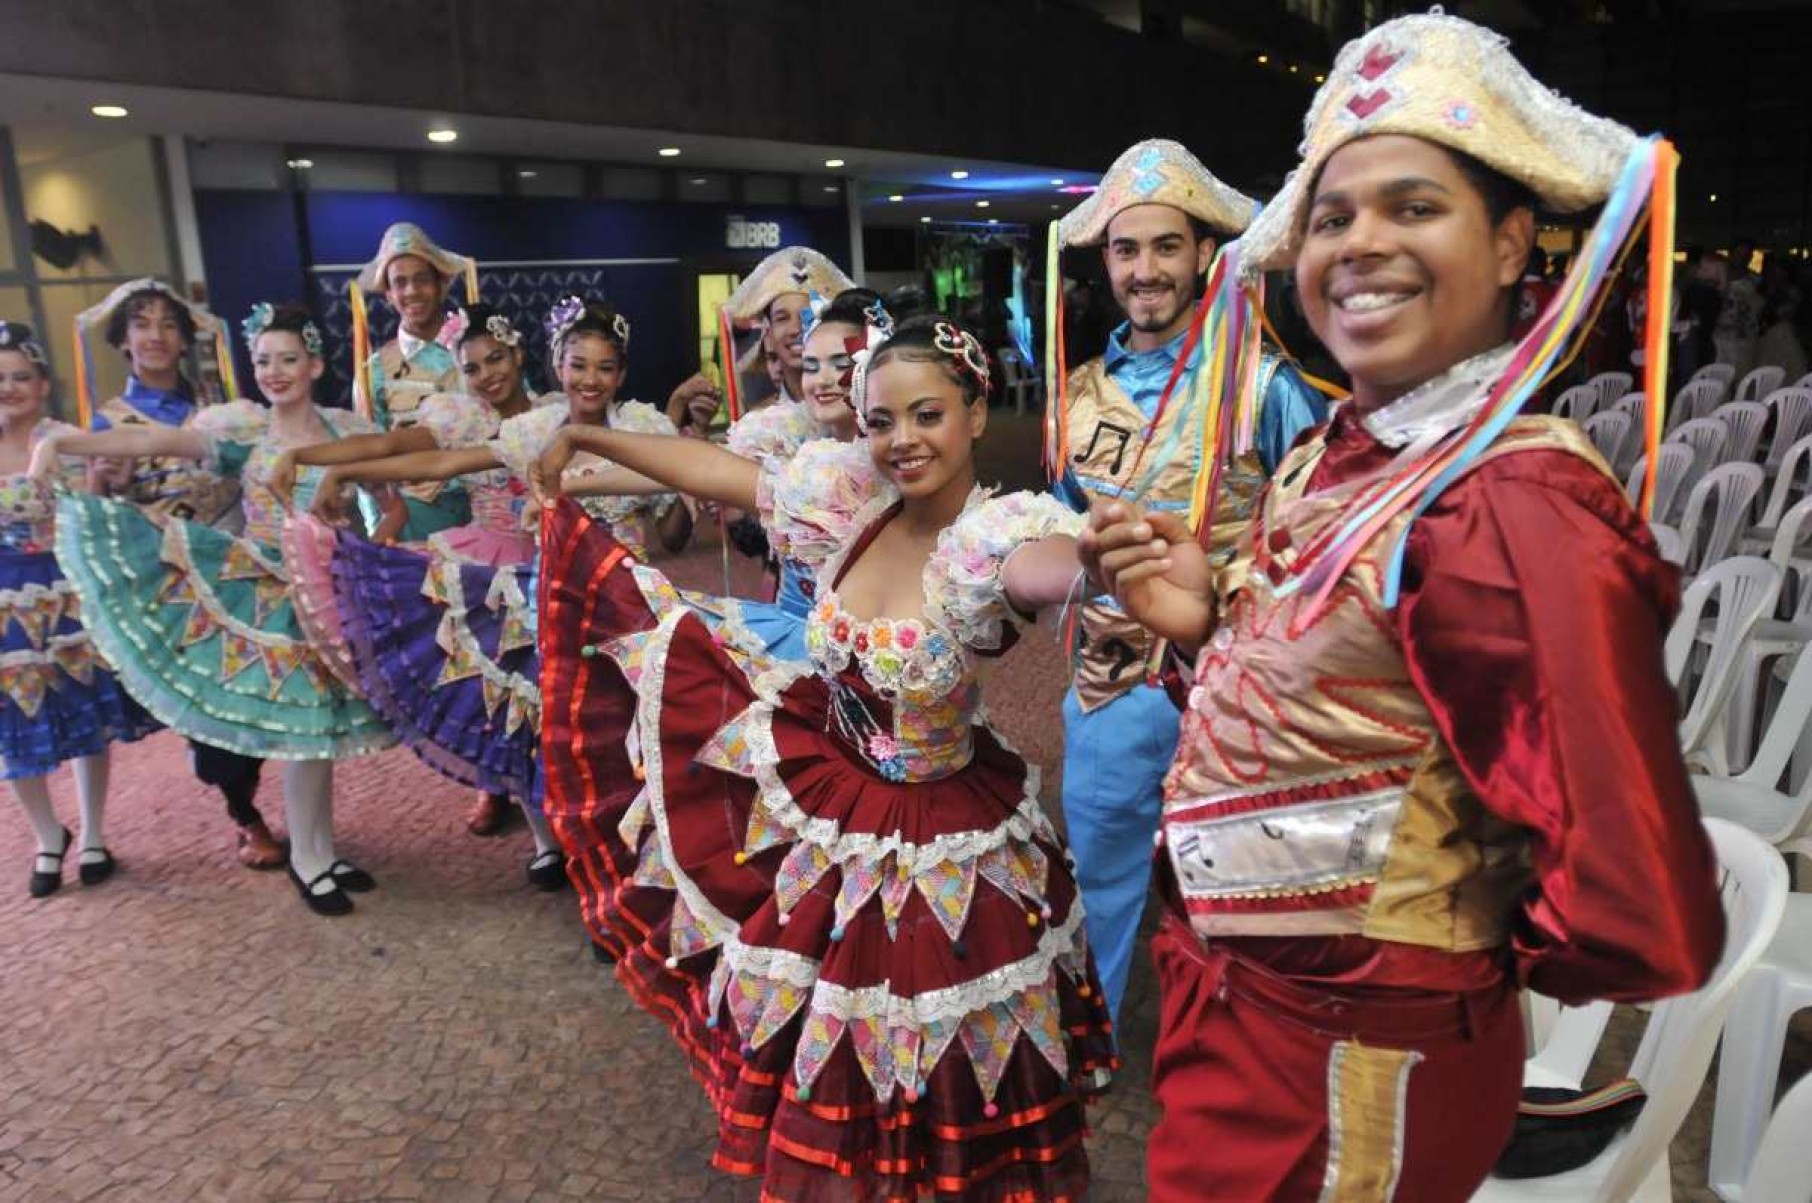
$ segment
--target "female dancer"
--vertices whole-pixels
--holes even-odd
[[[105,845],[103,828],[109,771],[108,744],[139,739],[158,725],[117,686],[79,621],[76,593],[58,568],[53,550],[55,507],[51,491],[27,473],[35,447],[46,437],[75,430],[44,415],[50,389],[47,357],[29,327],[0,320],[0,777],[8,779],[39,843],[28,887],[32,897],[45,897],[60,888],[63,862],[75,838],[55,817],[45,776],[66,759],[73,762],[81,819],[79,874],[84,885],[98,885],[113,873],[116,863]]]
[[[1212,576],[1202,550],[1174,520],[1121,501],[1100,510],[1088,547],[1128,612],[1160,635],[1202,650],[1164,800],[1167,917],[1152,945],[1164,994],[1153,1081],[1165,1114],[1149,1143],[1149,1190],[1154,1199],[1470,1198],[1505,1144],[1518,1106],[1524,1051],[1517,982],[1563,1000],[1652,998],[1698,987],[1716,964],[1723,932],[1715,866],[1683,768],[1660,647],[1678,602],[1678,577],[1614,477],[1571,422],[1514,416],[1580,341],[1652,188],[1650,251],[1658,292],[1649,333],[1650,386],[1664,380],[1672,149],[1573,107],[1530,77],[1495,34],[1457,18],[1429,14],[1386,22],[1341,52],[1307,119],[1303,162],[1233,251],[1247,270],[1292,267],[1308,322],[1353,381],[1353,399],[1282,461],[1232,564]],[[1560,212],[1605,206],[1567,280],[1520,344],[1508,338],[1538,206]]]
[[[458,555],[471,538],[431,541],[428,549],[382,546],[343,532],[334,542],[332,571],[339,620],[363,692],[392,728],[431,768],[488,792],[521,799],[537,848],[527,870],[531,883],[553,890],[565,880],[564,858],[533,803],[539,792],[537,737],[541,710],[533,633],[531,566],[524,560],[492,563]],[[436,441],[438,449],[328,467],[316,498],[317,513],[337,519],[341,484],[468,477],[475,511],[519,527],[528,470],[564,425],[593,423],[654,434],[677,433],[658,410],[638,402],[617,400],[627,354],[629,323],[605,305],[569,299],[549,314],[549,353],[565,392],[490,429],[460,419],[457,399],[439,397],[424,405],[418,434]],[[663,545],[678,551],[690,531],[690,514],[672,493],[626,472],[610,473],[614,496],[592,502],[623,538],[641,546],[643,518],[652,518]],[[310,449],[296,455],[303,464],[328,454]],[[595,461],[580,465],[580,472],[601,472],[609,466]],[[478,354],[483,344],[466,343],[461,357]]]
[[[200,461],[243,483],[244,537],[237,538],[173,516],[160,528],[130,505],[67,493],[58,505],[58,560],[79,592],[92,635],[134,697],[166,724],[192,738],[245,754],[284,760],[285,803],[290,835],[289,873],[305,903],[319,915],[344,915],[354,907],[346,892],[372,889],[371,876],[335,854],[332,826],[332,760],[380,749],[394,741],[377,716],[333,677],[300,629],[277,547],[281,511],[266,485],[271,465],[285,448],[372,430],[371,423],[347,412],[318,409],[310,397],[323,369],[321,335],[304,310],[260,303],[244,323],[258,385],[269,406],[243,400],[206,409],[186,428],[144,426],[55,435],[41,441],[32,463],[32,475],[49,478],[60,456],[170,456]]]
[[[377,434],[347,438],[284,452],[272,470],[272,491],[286,506],[291,504],[298,466],[327,467],[419,451],[477,446],[496,436],[500,422],[527,412],[533,404],[524,384],[522,336],[502,313],[476,304],[448,319],[455,330],[449,336],[467,392],[429,396],[411,411],[411,424]],[[284,557],[297,587],[297,609],[315,644],[342,679],[368,697],[372,696],[353,657],[357,643],[348,641],[342,626],[332,563],[338,540],[334,529],[310,515],[300,514],[283,526]],[[431,534],[427,542],[437,557],[496,567],[525,563],[534,555],[534,537],[522,519],[526,487],[502,468],[465,478],[463,491],[470,504],[472,522]],[[473,835],[495,835],[507,826],[512,810],[509,792],[482,788],[465,824]],[[415,723],[415,697],[395,699],[379,685],[378,708],[388,721],[395,720],[384,699],[400,702],[408,716],[396,727],[406,740]],[[365,583],[348,577],[349,609],[360,610]],[[469,785],[485,773],[449,773]],[[410,740],[426,756],[433,759],[422,743]],[[562,880],[556,862],[550,880]]]
[[[716,1165],[764,1178],[764,1197],[782,1200],[937,1195],[970,1200],[1077,1200],[1086,1186],[1082,1099],[1104,1082],[1114,1057],[1066,857],[1037,800],[1037,776],[981,719],[977,671],[1012,643],[1021,614],[1063,601],[1077,577],[1072,531],[1082,520],[1046,496],[989,497],[975,488],[972,445],[986,427],[987,362],[975,337],[943,321],[903,329],[875,351],[855,394],[869,437],[854,447],[820,439],[758,470],[745,503],[761,514],[776,548],[817,572],[817,598],[806,628],[807,662],[776,662],[729,627],[713,629],[571,501],[557,501],[544,519],[543,676],[549,816],[576,861],[589,924],[618,953],[618,978],[672,1029],[721,1115]],[[543,479],[559,480],[557,451]]]
[[[541,463],[555,470],[545,479],[556,480],[573,454],[580,451],[608,458],[649,478],[663,482],[694,498],[752,511],[755,479],[760,468],[792,458],[805,443],[821,437],[849,443],[859,433],[851,393],[854,355],[892,330],[890,321],[876,294],[866,289],[848,289],[819,309],[809,322],[801,356],[803,401],[782,400],[742,416],[728,431],[727,450],[694,441],[677,443],[605,428],[569,426],[560,431]],[[774,603],[725,598],[688,597],[716,619],[743,626],[777,659],[800,660],[806,656],[802,633],[814,590],[810,570],[795,558],[779,562],[779,584]],[[574,498],[598,495],[612,485],[611,479],[577,479],[561,490]],[[534,480],[544,480],[538,464]]]

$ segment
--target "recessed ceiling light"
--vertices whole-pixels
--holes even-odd
[[[824,192],[833,194],[839,191],[838,187],[835,185],[826,185],[823,189]]]
[[[1315,82],[1320,83],[1324,83],[1326,78],[1325,74],[1317,74],[1315,77]]]
[[[315,165],[311,159],[303,158],[292,159],[286,160],[286,164],[290,169],[305,170],[311,168]]]
[[[831,169],[841,168],[845,166],[845,160],[838,158],[831,158],[824,161],[824,167]]]
[[[129,115],[128,109],[123,106],[114,104],[95,104],[90,110],[93,116],[104,118],[123,118]]]
[[[931,223],[932,219],[930,216],[921,216],[919,220],[922,224],[927,224]]]
[[[430,130],[427,134],[428,141],[438,144],[448,144],[454,142],[458,139],[458,132],[452,128],[441,127]]]
[[[898,203],[904,200],[903,194],[892,194],[888,196],[889,203]]]
[[[1716,203],[1718,199],[1717,194],[1709,194],[1709,201],[1712,203]]]
[[[681,153],[681,149],[677,147],[664,147],[659,149],[657,153],[662,157],[678,157]]]
[[[538,174],[535,170],[529,169],[522,169],[517,172],[520,179],[532,179],[537,178]]]
[[[1057,204],[1052,204],[1049,208],[1053,211],[1057,211],[1061,209],[1061,206]]]
[[[1261,65],[1268,64],[1270,60],[1268,54],[1261,54],[1257,56],[1257,62]]]
[[[953,170],[950,174],[951,178],[957,180],[963,180],[969,178],[969,172],[965,170]]]
[[[976,202],[976,207],[984,209],[990,207],[990,202],[987,200],[980,200]]]
[[[999,225],[999,218],[988,218],[988,224],[993,225]]]
[[[1061,178],[1054,178],[1049,181],[1052,187],[1061,187],[1065,185],[1065,180]]]
[[[708,179],[705,177],[694,177],[690,179],[689,183],[696,186],[704,185],[708,183]]]
[[[1291,64],[1288,69],[1290,73],[1297,73],[1299,69],[1298,65],[1294,64]]]

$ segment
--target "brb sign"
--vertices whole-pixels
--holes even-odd
[[[732,215],[726,218],[726,247],[730,249],[775,249],[781,246],[781,228],[779,222],[765,221],[749,221],[740,216]]]

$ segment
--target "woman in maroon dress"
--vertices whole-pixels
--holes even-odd
[[[865,358],[856,387],[864,442],[810,442],[793,459],[747,466],[745,506],[760,515],[776,550],[812,566],[820,586],[806,631],[807,662],[775,661],[738,629],[686,604],[659,574],[635,564],[597,523],[563,500],[545,516],[542,636],[548,816],[573,859],[587,925],[616,954],[619,979],[679,1040],[720,1114],[719,1167],[763,1176],[766,1199],[911,1199],[923,1192],[968,1200],[1079,1200],[1087,1183],[1083,1099],[1103,1085],[1115,1059],[1065,854],[1038,801],[1038,775],[984,722],[978,672],[1010,645],[1024,614],[1065,599],[1076,577],[1075,517],[1043,495],[990,496],[975,487],[972,444],[986,426],[986,361],[973,336],[944,321],[907,326]]]

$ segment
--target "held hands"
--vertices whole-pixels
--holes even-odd
[[[692,376],[676,387],[668,402],[668,417],[679,430],[694,432],[702,436],[708,429],[720,406],[722,393],[711,380],[701,373]]]
[[[574,453],[569,430],[562,430],[557,433],[542,456],[530,466],[529,481],[532,496],[537,505],[545,509],[552,508],[563,492],[563,474]]]
[[[56,436],[51,436],[42,440],[34,450],[28,468],[28,475],[34,481],[46,486],[54,484],[60,477],[60,451]]]
[[[297,471],[297,465],[292,451],[283,451],[274,462],[268,480],[268,488],[282,508],[287,512],[294,512],[294,493]]]
[[[1090,578],[1113,595],[1129,615],[1159,635],[1188,645],[1205,639],[1212,616],[1212,572],[1206,555],[1179,514],[1159,511],[1147,512],[1131,501],[1098,501],[1091,507],[1090,526],[1078,538],[1078,554]]]
[[[317,519],[332,526],[341,527],[348,525],[347,498],[346,489],[337,471],[332,467],[324,469],[309,510]],[[293,504],[293,460],[291,460],[292,475],[287,495],[279,493],[279,498],[288,507]],[[276,492],[276,476],[274,471],[271,489]]]

